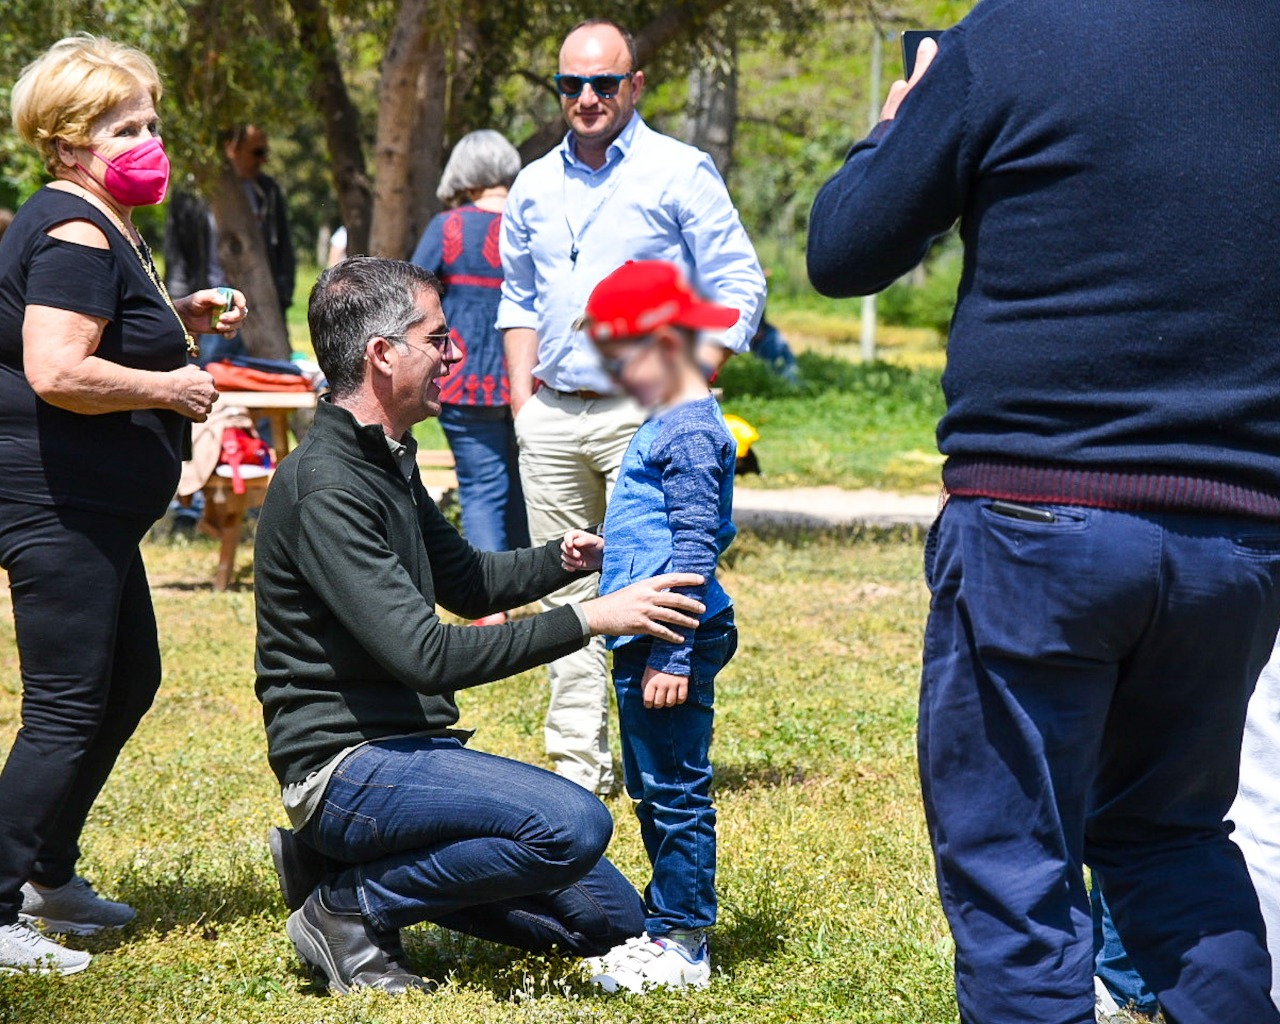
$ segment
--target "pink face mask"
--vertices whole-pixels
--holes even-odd
[[[153,137],[113,158],[106,157],[96,151],[90,151],[108,166],[100,183],[112,197],[124,206],[131,207],[157,205],[165,199],[170,175],[170,164],[161,139]]]

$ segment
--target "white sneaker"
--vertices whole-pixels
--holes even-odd
[[[20,912],[20,918],[29,922],[38,921],[50,932],[83,935],[92,935],[104,929],[120,929],[137,917],[134,909],[125,904],[108,900],[100,896],[86,879],[78,876],[62,886],[54,889],[41,889],[28,882],[22,886],[23,903]]]
[[[91,958],[89,953],[68,949],[46,938],[25,922],[20,921],[14,924],[0,926],[0,974],[26,973],[71,975],[81,972],[89,965]]]
[[[680,943],[665,937],[652,938],[643,935],[618,946],[588,966],[598,969],[590,981],[610,993],[622,990],[638,993],[657,988],[707,987],[710,983],[711,967],[708,944],[704,937],[692,955]]]
[[[1110,1024],[1118,1019],[1120,1009],[1110,991],[1100,977],[1094,976],[1095,1007],[1095,1017],[1097,1024]]]

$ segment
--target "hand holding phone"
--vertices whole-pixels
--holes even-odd
[[[881,113],[881,121],[894,120],[902,102],[924,75],[938,51],[938,40],[943,34],[942,30],[904,32],[902,36],[904,67],[907,71],[907,79],[897,81],[892,85]]]
[[[935,45],[943,34],[943,30],[908,30],[902,32],[901,39],[904,73],[904,79],[910,81],[914,75],[921,45],[926,39],[933,40]]]

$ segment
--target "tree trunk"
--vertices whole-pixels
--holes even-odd
[[[443,166],[447,127],[447,102],[449,91],[447,48],[444,40],[437,35],[429,42],[418,78],[416,94],[416,123],[413,130],[410,172],[410,199],[404,215],[406,238],[405,255],[411,253],[428,221],[441,208],[436,193]]]
[[[248,354],[259,357],[288,360],[291,351],[286,324],[281,310],[261,228],[239,180],[229,166],[223,168],[213,193],[212,208],[219,235],[219,256],[228,281],[246,295],[250,315],[241,330]]]
[[[686,0],[677,0],[672,5],[652,19],[635,36],[638,61],[641,67],[651,60],[659,51],[685,33],[691,24],[701,19],[705,19],[727,6],[733,0],[704,0],[700,3],[691,3]]]
[[[419,123],[418,111],[419,83],[428,47],[425,28],[428,0],[401,0],[396,22],[384,56],[380,81],[374,190],[373,221],[370,242],[370,254],[403,260],[409,247],[406,215],[412,200],[411,179],[415,129]]]
[[[699,62],[690,74],[688,113],[688,141],[711,156],[722,176],[727,182],[732,164],[737,112],[738,65],[736,32],[732,23],[727,23],[714,42],[711,52]]]
[[[300,45],[312,58],[312,92],[323,116],[332,174],[342,220],[348,231],[348,254],[368,253],[373,203],[373,191],[368,175],[360,128],[360,118],[347,90],[326,6],[322,0],[289,0],[297,22]]]

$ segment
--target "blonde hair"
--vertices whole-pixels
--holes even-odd
[[[56,142],[60,139],[75,147],[88,145],[92,123],[119,104],[131,98],[140,86],[150,93],[153,103],[158,104],[163,90],[158,72],[152,60],[136,48],[83,33],[60,40],[24,69],[12,91],[10,103],[14,127],[22,139],[40,153],[48,170],[56,175],[59,165]]]

